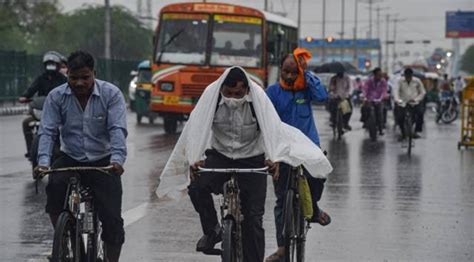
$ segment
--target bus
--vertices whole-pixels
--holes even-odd
[[[237,65],[246,69],[252,79],[261,86],[265,87],[270,83],[277,81],[280,61],[283,55],[290,53],[298,45],[297,32],[297,23],[287,18],[255,9],[237,5],[217,3],[180,3],[164,6],[159,14],[159,22],[154,35],[154,51],[152,67],[152,79],[153,87],[151,96],[150,110],[159,114],[164,119],[164,128],[166,133],[176,133],[178,121],[186,120],[197,102],[204,89],[219,77],[226,68]]]

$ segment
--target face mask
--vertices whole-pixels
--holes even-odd
[[[49,71],[56,71],[57,67],[55,64],[47,64],[46,66],[46,70]]]
[[[224,103],[230,107],[230,108],[235,109],[239,107],[244,104],[247,100],[247,95],[246,95],[241,98],[231,98],[225,97],[222,93],[222,99]]]

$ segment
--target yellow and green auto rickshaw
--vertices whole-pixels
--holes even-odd
[[[149,110],[150,101],[152,85],[151,80],[152,75],[151,71],[150,60],[145,60],[138,65],[136,85],[135,98],[134,107],[136,114],[137,123],[140,124],[144,116],[148,118],[150,124],[153,124],[154,120],[156,116],[153,112]]]

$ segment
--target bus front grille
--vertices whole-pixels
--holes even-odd
[[[197,97],[201,96],[201,95],[206,87],[207,86],[201,85],[183,85],[182,88],[182,95],[185,96]]]

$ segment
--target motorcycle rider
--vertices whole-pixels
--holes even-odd
[[[62,55],[55,51],[49,51],[44,54],[43,59],[43,64],[45,71],[34,80],[33,82],[18,99],[20,103],[27,103],[36,93],[38,97],[39,96],[47,96],[50,91],[56,87],[67,82],[67,78],[59,71],[61,67],[61,59]],[[29,117],[25,118],[22,124],[27,150],[25,157],[28,158],[30,157],[30,151],[33,138],[33,128],[31,123],[37,120],[32,116],[27,116]]]

